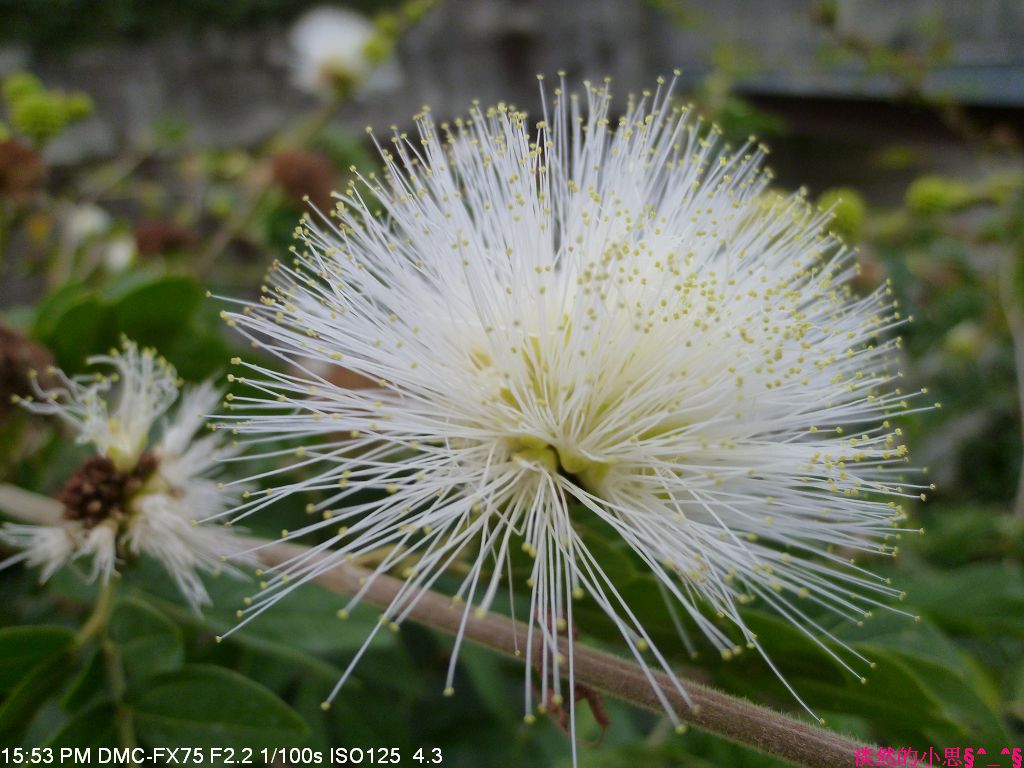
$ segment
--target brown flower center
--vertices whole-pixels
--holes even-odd
[[[144,453],[132,470],[125,472],[118,470],[110,459],[103,457],[92,457],[86,460],[70,478],[58,495],[58,499],[64,506],[64,518],[78,521],[86,528],[92,528],[109,518],[122,515],[131,496],[139,490],[156,468],[158,461],[154,453]]]

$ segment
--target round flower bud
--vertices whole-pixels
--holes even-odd
[[[26,96],[43,93],[43,86],[37,77],[27,72],[15,72],[4,79],[2,88],[5,99],[12,105]]]
[[[919,178],[912,183],[906,192],[906,205],[912,212],[920,214],[930,214],[955,211],[963,208],[975,202],[976,197],[968,184],[956,179],[933,175]]]
[[[948,331],[945,337],[943,345],[944,351],[949,355],[964,359],[977,359],[982,347],[986,341],[984,331],[977,323],[967,320],[958,324]]]
[[[84,93],[78,92],[69,95],[65,101],[65,108],[69,120],[75,121],[87,118],[94,112],[95,105],[91,97]]]
[[[40,143],[52,138],[61,132],[67,122],[67,113],[62,100],[41,92],[22,96],[11,105],[11,121],[16,130]]]
[[[818,203],[823,210],[831,210],[833,217],[831,224],[831,229],[849,243],[858,243],[862,238],[866,211],[866,207],[863,199],[857,191],[850,188],[843,187],[825,190],[820,197]]]

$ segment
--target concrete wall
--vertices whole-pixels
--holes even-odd
[[[513,101],[528,106],[536,101],[535,73],[566,69],[574,77],[613,75],[621,91],[647,87],[656,75],[680,66],[690,82],[702,77],[716,43],[727,42],[759,63],[743,84],[753,92],[788,95],[887,95],[894,87],[887,79],[823,66],[818,57],[826,36],[809,21],[817,0],[667,0],[686,11],[688,26],[674,25],[669,16],[638,0],[448,0],[403,40],[397,57],[401,78],[395,87],[349,104],[342,118],[356,127],[402,122],[423,103],[430,103],[437,114],[459,114],[471,99]],[[251,145],[311,107],[312,101],[291,86],[286,28],[270,27],[233,33],[213,29],[189,38],[179,34],[141,44],[79,50],[60,56],[9,48],[0,53],[0,73],[27,65],[51,84],[87,90],[99,104],[97,116],[76,127],[50,148],[52,162],[70,162],[109,154],[145,140],[155,120],[167,115],[191,125],[190,141],[206,145]],[[951,89],[979,103],[1024,105],[1024,4],[1018,0],[838,0],[837,27],[876,43],[896,44],[922,39],[938,26],[953,40],[951,64],[938,72],[931,86],[938,90]]]

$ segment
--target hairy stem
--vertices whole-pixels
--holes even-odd
[[[809,768],[844,768],[852,764],[858,744],[848,738],[692,681],[683,683],[695,706],[691,708],[663,672],[651,671],[659,686],[681,720],[714,734]],[[663,709],[643,670],[627,660],[577,643],[573,648],[575,681],[633,704],[658,712]],[[370,572],[352,565],[342,564],[318,576],[317,581],[328,589],[348,595],[365,588],[364,601],[382,608],[389,606],[403,585],[402,581],[383,574],[372,576]],[[508,656],[521,657],[521,649],[526,647],[527,625],[502,616],[490,614],[467,619],[464,638]],[[420,624],[452,634],[458,632],[464,609],[448,597],[424,589],[415,594],[416,604],[408,615]],[[266,566],[278,565],[306,552],[305,548],[295,544],[275,543],[264,547],[256,554]],[[568,639],[562,639],[563,653],[568,653]],[[360,579],[370,579],[368,586],[361,586]]]
[[[124,699],[127,683],[121,651],[118,645],[108,637],[107,630],[109,619],[112,613],[118,581],[116,577],[109,580],[102,591],[93,617],[100,617],[98,625],[100,648],[104,661],[108,683],[115,706],[115,719],[120,744],[124,747],[133,747],[137,745],[134,729],[133,711],[125,704]]]
[[[92,612],[76,635],[75,642],[78,647],[82,647],[89,641],[95,638],[104,639],[106,632],[106,627],[113,609],[118,583],[118,579],[114,577],[109,579],[102,587]]]
[[[808,768],[847,768],[853,761],[856,748],[863,746],[843,736],[690,680],[682,681],[695,706],[689,706],[664,672],[649,671],[681,720],[714,734]],[[664,711],[643,670],[627,660],[580,644],[573,645],[574,680],[604,693],[659,713]],[[333,591],[349,596],[364,588],[364,601],[381,608],[389,606],[403,585],[403,581],[349,564],[341,564],[317,576],[318,583]],[[492,613],[481,617],[469,616],[464,627],[464,637],[486,648],[521,659],[521,649],[526,647],[527,625]],[[453,602],[451,598],[426,589],[411,595],[417,602],[408,615],[416,622],[451,634],[458,633],[464,607]],[[0,505],[8,513],[27,522],[38,522],[40,509],[50,504],[50,515],[55,515],[60,507],[54,500],[0,484],[0,503],[6,490],[18,503]],[[255,553],[266,566],[274,567],[299,556],[308,556],[308,549],[299,545],[252,540],[252,545],[263,545]],[[568,654],[568,639],[561,639],[563,653]],[[359,580],[369,580],[364,587]]]
[[[108,682],[115,705],[115,718],[120,746],[132,748],[137,745],[134,728],[133,710],[123,702],[127,684],[121,651],[117,644],[105,637],[101,641],[101,652],[103,653]]]
[[[92,612],[77,634],[74,645],[82,649],[90,640],[97,639],[102,654],[109,688],[115,705],[115,719],[120,745],[124,747],[133,747],[137,745],[134,731],[133,712],[124,702],[124,696],[127,685],[120,648],[106,636],[109,620],[113,612],[120,580],[116,576],[111,578],[103,585]]]

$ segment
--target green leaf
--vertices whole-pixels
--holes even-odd
[[[186,378],[199,379],[208,376],[230,357],[230,349],[219,335],[220,328],[217,312],[198,313],[204,292],[194,278],[182,275],[164,275],[150,269],[126,272],[101,291],[92,291],[80,285],[68,286],[57,291],[40,303],[33,326],[34,335],[52,349],[60,366],[72,370],[80,369],[89,355],[101,352],[116,344],[120,333],[144,345],[154,346],[170,360]]]
[[[194,314],[193,323],[186,333],[181,333],[161,346],[160,350],[175,366],[180,375],[191,381],[201,380],[222,371],[235,352],[222,336],[221,322],[216,312],[212,312],[215,319],[212,323],[207,319],[209,314],[204,304]]]
[[[315,584],[306,584],[292,592],[287,599],[281,601],[246,625],[244,629],[231,635],[231,639],[244,644],[251,640],[267,641],[320,656],[327,654],[350,654],[359,649],[378,623],[378,614],[368,608],[358,608],[345,620],[338,619],[337,612],[348,600]],[[207,612],[206,619],[220,633],[238,623],[235,610],[244,607],[244,597],[252,594],[256,585],[248,581],[218,579],[210,585],[214,606]],[[391,632],[378,632],[373,642],[373,649],[393,647],[397,636]]]
[[[1015,669],[1010,680],[1009,693],[1007,707],[1010,713],[1019,720],[1024,720],[1024,660]]]
[[[125,576],[146,588],[149,604],[158,606],[160,611],[169,616],[180,626],[195,626],[206,639],[223,634],[239,621],[234,611],[242,604],[243,596],[252,594],[254,584],[250,581],[234,579],[225,576],[209,579],[207,585],[213,604],[201,615],[185,609],[178,603],[180,596],[176,586],[161,567],[150,561],[145,561]],[[274,663],[301,669],[333,684],[342,673],[342,669],[297,646],[294,637],[268,641],[250,628],[256,628],[263,619],[273,613],[272,609],[244,629],[225,638],[225,647],[242,646],[270,659]],[[332,609],[332,617],[342,602]],[[298,596],[303,590],[298,590],[294,596]],[[393,633],[387,633],[393,641]],[[334,618],[337,624],[343,623]]]
[[[61,701],[61,705],[66,711],[75,712],[91,701],[101,692],[105,692],[106,682],[106,670],[104,657],[101,651],[97,649],[91,655],[89,659],[72,682]]]
[[[136,730],[141,740],[151,746],[176,746],[182,744],[201,747],[227,747],[282,746],[296,743],[308,734],[308,727],[294,711],[269,690],[234,672],[216,666],[188,665],[181,669],[157,675],[129,689],[126,700],[133,708]]]
[[[113,335],[109,329],[110,310],[92,292],[68,298],[49,308],[41,325],[37,325],[37,335],[53,353],[60,367],[71,370],[80,369],[88,356],[110,345]]]
[[[521,692],[514,688],[509,689],[506,685],[507,676],[503,674],[508,666],[507,660],[483,648],[467,644],[460,651],[459,662],[464,673],[473,684],[477,694],[485,707],[496,719],[507,717],[510,711],[514,710],[518,703],[513,694]]]
[[[900,616],[883,614],[859,627],[844,625],[833,632],[876,666],[870,670],[833,642],[828,646],[865,674],[866,685],[786,621],[769,614],[751,610],[744,612],[744,618],[784,677],[812,709],[861,717],[870,722],[885,741],[945,740],[952,742],[973,738],[993,743],[1007,739],[1006,731],[998,716],[995,690],[980,668],[954,646],[935,626]],[[759,658],[749,653],[731,662],[717,664],[716,679],[727,687],[759,699],[787,696]]]
[[[123,664],[130,680],[138,680],[150,675],[179,667],[185,659],[180,630],[172,621],[158,611],[135,598],[122,598],[114,609],[108,629],[108,638],[119,646]]]
[[[373,170],[376,165],[376,160],[367,150],[363,137],[347,128],[337,125],[329,125],[319,132],[314,141],[316,148],[326,153],[335,167],[344,170],[354,165],[361,170]]]
[[[140,288],[161,279],[163,275],[162,271],[152,267],[142,267],[142,268],[126,270],[118,274],[107,284],[98,291],[102,300],[109,305],[113,305]]]
[[[1007,515],[1004,507],[978,507],[959,505],[934,512],[923,519],[927,527],[927,536],[913,538],[907,542],[908,551],[919,554],[941,569],[940,578],[955,573],[957,568],[979,561],[994,562],[1005,559],[1024,560],[1024,519],[1014,515]],[[916,569],[904,568],[913,578]]]
[[[62,747],[75,748],[115,747],[120,746],[115,716],[116,712],[114,704],[103,700],[78,712],[67,721],[48,742],[48,746],[56,748]]]
[[[85,297],[91,295],[90,291],[80,284],[67,284],[39,301],[32,324],[33,335],[43,339],[52,336],[61,317],[67,310],[77,304]]]
[[[1024,637],[1024,570],[1019,563],[1005,561],[972,565],[950,571],[940,572],[920,569],[901,577],[901,586],[907,591],[907,601],[949,632],[977,637]]]
[[[742,616],[784,678],[815,712],[835,712],[864,719],[882,736],[906,740],[927,739],[939,735],[951,742],[972,737],[994,742],[1007,738],[995,687],[979,665],[958,649],[936,625],[883,611],[861,628],[847,621],[832,629],[839,639],[876,664],[874,671],[832,640],[825,643],[860,672],[854,675],[789,621],[767,612],[746,608]],[[718,685],[760,700],[794,706],[796,701],[757,653],[748,651],[727,664],[714,653],[701,653],[701,666]],[[663,653],[673,659],[685,660],[685,646],[676,635],[652,574],[637,570],[632,579],[619,585],[620,593]],[[1009,617],[995,606],[1015,606],[1016,591],[1004,565],[998,575],[987,569],[989,596],[974,594],[966,599],[979,601],[978,612],[1003,626],[1017,622],[1024,613],[1019,607]],[[574,606],[579,628],[590,635],[614,640],[615,631],[588,597]],[[966,589],[944,589],[943,602],[935,608],[961,613]],[[689,622],[690,633],[703,652],[709,645]],[[981,574],[972,576],[974,593],[984,591]],[[717,620],[723,631],[730,633],[728,622]],[[860,682],[859,673],[868,679],[867,685]]]
[[[0,692],[10,691],[41,662],[59,656],[69,649],[74,641],[74,633],[67,628],[56,626],[17,626],[0,630]]]
[[[998,709],[999,697],[997,687],[977,662],[954,644],[938,627],[926,620],[910,621],[904,616],[890,612],[884,612],[860,626],[846,622],[835,630],[836,636],[861,648],[884,647],[916,661],[926,662],[944,669],[951,675],[968,686],[993,710]]]
[[[199,303],[203,294],[197,282],[192,278],[183,276],[163,276],[138,286],[124,293],[113,306],[113,314],[117,328],[128,334],[140,343],[161,348],[168,340],[186,332],[192,315]]]
[[[0,707],[0,735],[16,733],[25,727],[43,704],[55,694],[72,669],[72,660],[69,655],[63,654],[48,659],[38,664],[25,675]]]

